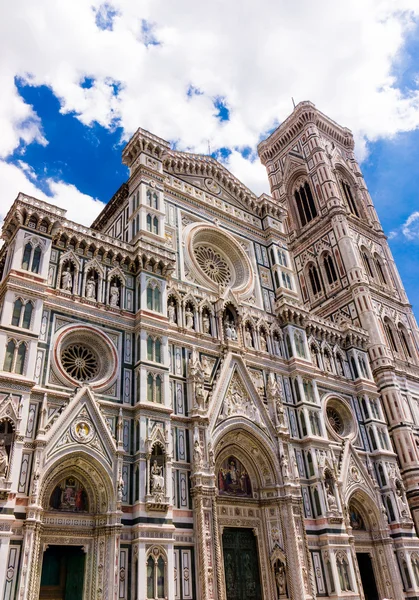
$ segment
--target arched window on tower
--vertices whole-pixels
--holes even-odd
[[[366,250],[365,249],[361,249],[361,255],[365,270],[368,276],[369,276],[374,279],[374,273],[371,265],[370,258]]]
[[[167,562],[160,549],[161,548],[153,548],[150,552],[147,561],[147,599],[160,600],[167,598],[166,581],[166,566]]]
[[[317,216],[317,211],[311,189],[309,184],[307,181],[302,185],[294,192],[294,196],[301,224],[302,228],[303,227]]]
[[[31,323],[33,308],[33,304],[29,301],[25,303],[19,298],[15,300],[12,317],[12,325],[18,327],[29,329]]]
[[[380,257],[376,254],[375,253],[374,259],[376,268],[380,281],[381,285],[387,285],[387,280],[385,274],[385,268]]]
[[[337,275],[335,267],[333,257],[328,253],[324,255],[324,260],[323,262],[328,284],[331,285],[336,282],[338,278]]]
[[[346,181],[342,181],[342,186],[347,204],[351,213],[359,218],[360,217],[358,209],[352,193],[351,187],[349,185]]]
[[[410,348],[409,341],[408,343],[409,336],[408,332],[407,332],[403,326],[403,325],[399,324],[398,329],[399,336],[401,343],[406,359],[412,358],[412,354]]]
[[[34,247],[29,241],[25,246],[23,255],[22,264],[22,269],[30,271],[34,273],[39,273],[42,253],[42,251],[39,245]]]
[[[313,296],[317,296],[322,293],[322,289],[320,279],[317,267],[313,264],[311,264],[308,269],[308,274],[313,295]]]
[[[397,352],[398,352],[398,348],[395,339],[393,332],[392,326],[391,326],[389,321],[387,317],[384,320],[384,327],[388,341],[390,347],[392,351]]]
[[[152,218],[151,214],[147,214],[146,221],[146,227],[148,232],[151,232],[152,230]]]

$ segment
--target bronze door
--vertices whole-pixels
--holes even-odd
[[[261,600],[259,565],[258,555],[255,535],[251,529],[237,528],[225,528],[223,532],[223,542],[224,564],[225,580],[227,600]]]

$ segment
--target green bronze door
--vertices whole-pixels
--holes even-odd
[[[224,564],[225,579],[227,600],[261,600],[259,569],[259,563],[255,536],[251,529],[235,528],[225,528],[223,532],[223,542]]]
[[[51,546],[44,552],[39,600],[46,600],[51,599],[56,600],[82,600],[83,594],[84,572],[85,555],[81,547],[67,546]]]

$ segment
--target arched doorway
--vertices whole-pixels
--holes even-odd
[[[262,445],[261,441],[245,430],[237,427],[223,436],[216,448],[215,474],[217,491],[216,498],[221,556],[219,567],[222,573],[223,590],[220,596],[226,600],[257,600],[276,597],[275,567],[278,571],[278,564],[271,564],[270,557],[273,551],[273,545],[283,548],[282,531],[278,503],[273,497],[270,509],[264,511],[261,502],[263,496],[266,508],[267,487],[275,487],[279,482],[277,478],[280,467],[274,468],[272,463],[275,459],[266,448],[267,444]],[[270,540],[266,534],[269,529],[271,533]],[[281,576],[287,576],[282,569]]]
[[[354,547],[360,582],[366,600],[379,600],[384,597],[393,597],[393,591],[386,588],[386,582],[393,577],[388,575],[393,571],[388,561],[393,554],[387,552],[389,538],[383,516],[376,508],[369,496],[361,491],[357,491],[351,497],[348,504],[348,517],[354,541]],[[398,583],[393,581],[394,586]],[[339,568],[338,573],[340,578]]]
[[[118,554],[119,534],[116,493],[113,489],[110,475],[94,456],[81,452],[76,452],[57,460],[47,471],[39,486],[39,496],[32,494],[32,517],[38,524],[35,528],[35,535],[26,539],[33,549],[26,597],[30,600],[87,600],[93,597],[98,597],[97,590],[112,589],[113,581],[113,565]],[[105,531],[104,525],[113,525],[109,530]],[[36,491],[36,473],[33,492]]]

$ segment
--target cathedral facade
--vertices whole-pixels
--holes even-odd
[[[351,133],[318,111],[310,102],[303,102],[258,149],[270,183],[271,195],[256,196],[213,158],[172,150],[168,142],[139,128],[122,153],[131,174],[89,229],[67,219],[65,210],[20,193],[8,212],[3,227],[0,334],[0,600],[310,600],[328,598],[351,600],[419,599],[419,331],[357,161]]]

